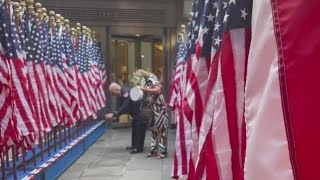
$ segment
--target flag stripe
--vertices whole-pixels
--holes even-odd
[[[22,64],[15,64],[20,62],[18,61],[20,60],[12,60],[16,62],[12,62],[13,64],[9,63],[11,64],[11,73],[14,79],[14,100],[16,103],[16,107],[18,108],[15,113],[16,113],[22,116],[23,121],[17,121],[20,129],[23,135],[27,135],[30,133],[39,131],[38,130],[38,128],[35,122],[35,120],[32,113],[31,108],[29,103],[31,102],[29,98],[30,97],[26,88],[22,88],[22,84],[21,84],[20,80],[17,80],[19,76],[17,73],[18,73],[19,65],[21,68]]]
[[[320,123],[317,116],[319,111],[317,106],[320,100],[320,84],[318,82],[320,63],[319,64],[320,52],[319,54],[320,45],[319,40],[316,40],[320,31],[320,25],[309,18],[317,15],[320,7],[319,1],[313,0],[307,3],[304,1],[296,0],[291,3],[286,2],[282,0],[271,0],[274,27],[278,51],[279,65],[279,73],[281,97],[285,124],[289,147],[292,168],[295,179],[315,179],[319,176],[316,167],[320,159],[318,154],[320,150],[320,146],[317,142],[320,135],[319,133]],[[299,37],[306,29],[311,29],[306,32],[304,37]],[[302,12],[305,16],[300,16]]]
[[[263,180],[277,179],[286,180],[293,180],[294,178],[290,160],[282,107],[282,103],[280,91],[280,86],[278,68],[279,61],[277,51],[277,45],[274,33],[274,27],[272,19],[272,10],[270,1],[254,1],[253,5],[252,30],[252,36],[247,71],[247,77],[245,93],[245,113],[247,133],[247,142],[245,164],[244,169],[245,175],[245,179],[252,180],[256,179]]]

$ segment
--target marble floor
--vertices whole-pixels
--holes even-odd
[[[59,177],[59,180],[74,180],[78,179],[85,180],[170,180],[171,169],[172,165],[174,148],[175,130],[169,130],[168,151],[168,157],[164,159],[160,160],[155,157],[150,158],[146,158],[144,153],[131,155],[125,148],[126,146],[130,144],[131,138],[131,128],[126,128],[124,129],[107,129],[105,134],[71,166]],[[147,152],[149,147],[149,140],[150,134],[148,131],[145,141],[145,152]]]

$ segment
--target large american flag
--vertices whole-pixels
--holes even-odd
[[[301,0],[286,1],[282,0],[273,0],[269,1],[253,1],[252,26],[252,37],[247,68],[245,113],[247,133],[247,142],[245,166],[245,179],[252,180],[286,179],[290,180],[319,179],[320,143],[319,144],[320,130],[319,112],[320,92],[320,85],[319,81],[320,73],[320,43],[319,39],[320,31],[320,25],[318,17],[320,6],[320,1],[316,0],[305,1]]]
[[[223,1],[217,1],[213,2],[216,9],[212,47],[211,62],[208,84],[206,94],[206,104],[201,129],[201,134],[199,146],[200,152],[200,157],[198,162],[196,175],[200,178],[213,179],[211,178],[232,179],[243,179],[243,161],[242,157],[243,151],[241,144],[246,143],[242,141],[242,135],[244,104],[244,94],[245,68],[247,57],[249,51],[250,39],[251,7],[253,3],[249,0],[238,1],[236,0],[231,0],[227,2]],[[216,164],[211,163],[216,161]]]
[[[185,114],[188,119],[191,123],[192,133],[192,144],[190,157],[189,176],[191,180],[194,176],[195,165],[197,161],[198,157],[198,151],[199,131],[201,123],[203,107],[203,93],[200,88],[206,88],[207,72],[206,61],[198,56],[196,52],[199,47],[200,39],[199,33],[200,27],[202,23],[205,0],[197,0],[192,3],[194,4],[193,9],[192,28],[190,29],[191,35],[188,52],[187,73],[188,80],[185,93],[184,102],[184,108]]]

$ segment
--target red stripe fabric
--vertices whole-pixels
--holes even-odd
[[[319,176],[317,170],[317,165],[320,160],[319,151],[320,153],[320,144],[318,143],[320,135],[320,122],[318,117],[320,97],[320,85],[319,81],[320,71],[320,65],[319,61],[320,57],[320,43],[319,39],[320,29],[320,23],[311,18],[317,16],[320,6],[320,2],[316,0],[312,0],[307,2],[300,0],[296,0],[288,2],[283,0],[271,0],[274,24],[278,50],[279,60],[279,74],[283,111],[289,145],[290,157],[295,180],[310,179],[317,179]]]

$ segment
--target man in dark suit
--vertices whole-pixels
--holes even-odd
[[[133,119],[132,122],[132,145],[126,148],[133,154],[136,153],[143,152],[144,146],[144,142],[146,131],[147,125],[147,121],[140,118],[139,117],[141,101],[137,101],[135,102],[131,101],[130,96],[129,98],[130,88],[128,87],[118,85],[120,84],[115,83],[111,83],[109,87],[109,91],[112,96],[116,96],[118,105],[116,110],[112,113],[109,113],[105,116],[107,120],[120,116],[122,114],[130,114]]]

